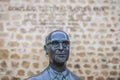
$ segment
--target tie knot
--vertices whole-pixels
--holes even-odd
[[[63,74],[61,73],[60,72],[57,76],[58,80],[63,80]]]

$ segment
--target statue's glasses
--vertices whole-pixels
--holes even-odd
[[[49,42],[48,41],[47,45],[51,44],[53,47],[57,48],[61,46],[65,48],[69,46],[70,45],[70,41],[68,40],[60,40],[62,41],[57,40],[53,40]]]

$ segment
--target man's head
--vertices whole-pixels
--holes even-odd
[[[55,62],[56,63],[64,63],[68,60],[69,56],[69,51],[70,43],[68,35],[64,32],[60,30],[56,30],[56,31],[51,32],[46,38],[45,46],[46,54],[48,54],[49,58],[51,63]]]

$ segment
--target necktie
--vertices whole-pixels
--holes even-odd
[[[69,74],[67,70],[66,70],[63,72],[58,72],[54,70],[51,68],[49,68],[48,72],[51,80],[68,80],[68,76]]]
[[[59,80],[63,80],[63,76],[60,72],[57,76],[57,79]]]

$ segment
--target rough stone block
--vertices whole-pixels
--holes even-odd
[[[10,17],[9,14],[6,13],[2,14],[4,13],[0,13],[0,22],[2,20],[6,21],[4,20],[8,21]]]
[[[18,47],[19,45],[20,44],[16,41],[12,41],[7,44],[11,47]]]
[[[13,68],[18,68],[19,66],[19,62],[17,61],[13,61],[12,60],[11,65]]]
[[[3,80],[10,80],[8,76],[4,76],[0,79]]]
[[[102,76],[98,77],[97,76],[96,80],[105,80],[104,77],[100,77]]]
[[[33,76],[35,74],[31,71],[28,71],[27,74],[29,76]]]
[[[1,67],[2,67],[6,68],[7,66],[7,65],[6,61],[2,61],[1,63]]]
[[[9,36],[9,34],[4,32],[3,32],[1,33],[0,34],[0,38],[8,38]]]
[[[0,59],[8,59],[9,53],[10,52],[6,49],[0,49]]]
[[[22,80],[18,77],[12,77],[11,80]]]
[[[94,76],[89,76],[88,75],[87,80],[94,80]]]
[[[29,69],[30,62],[26,61],[23,61],[21,66],[27,69],[28,67]]]
[[[74,67],[76,69],[80,68],[80,64],[75,64]]]
[[[3,47],[5,44],[5,40],[4,39],[0,39],[0,47]]]
[[[23,39],[23,36],[21,34],[17,34],[16,37],[17,40],[19,40]]]
[[[39,68],[39,63],[33,63],[33,67],[35,68]]]
[[[0,23],[0,31],[3,31],[4,29],[3,25],[4,24]]]
[[[89,64],[84,64],[85,69],[86,68],[90,68],[92,66]]]
[[[29,59],[30,55],[28,54],[23,54],[22,57],[22,59]]]
[[[86,55],[86,53],[84,52],[80,52],[76,54],[78,55],[76,56],[85,57]]]
[[[28,40],[32,41],[33,40],[33,36],[31,35],[26,35],[25,39]]]
[[[108,73],[110,72],[103,70],[105,71],[101,71],[101,74],[105,75],[103,76],[108,76]]]
[[[117,71],[112,71],[111,70],[110,75],[116,76],[114,75],[117,75]]]
[[[24,76],[25,75],[25,71],[21,69],[17,71],[17,74],[20,76]]]
[[[85,70],[85,72],[88,76],[91,72],[90,70]]]
[[[12,54],[11,57],[13,59],[20,59],[20,58],[19,54]]]
[[[118,64],[119,63],[119,59],[115,57],[114,56],[110,62],[114,64]]]

